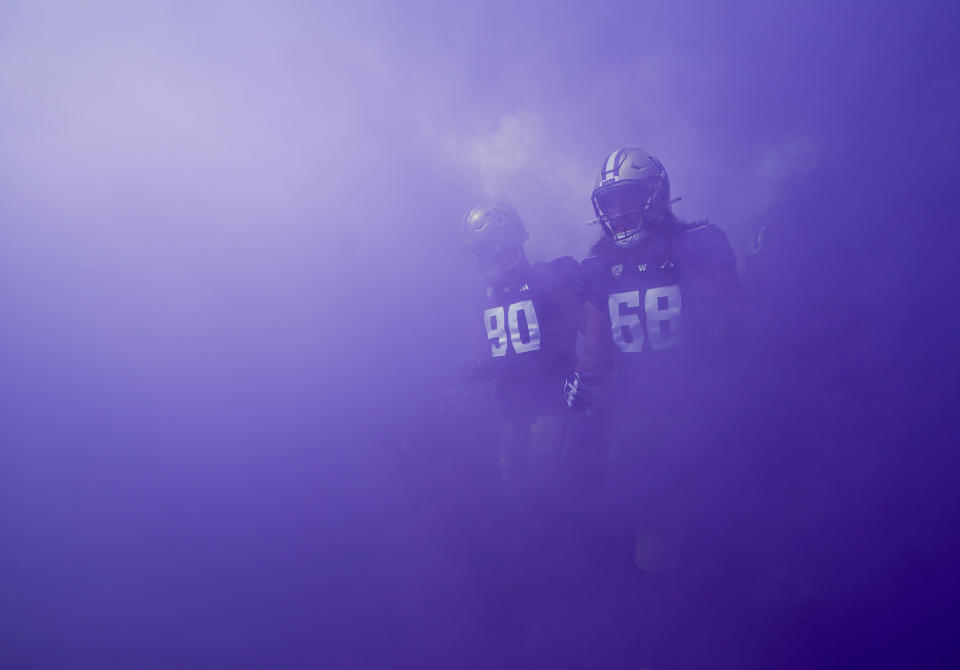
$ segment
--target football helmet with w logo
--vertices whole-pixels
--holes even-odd
[[[657,158],[640,148],[628,147],[612,152],[604,161],[597,176],[591,199],[598,222],[611,242],[622,248],[630,248],[642,241],[650,232],[670,217],[670,186],[666,170]]]

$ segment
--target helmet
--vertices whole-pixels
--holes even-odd
[[[605,235],[617,246],[628,248],[635,246],[668,217],[670,212],[670,192],[668,176],[661,162],[643,149],[628,147],[613,152],[605,160],[597,176],[592,196],[592,202],[598,223],[603,227]]]
[[[524,259],[523,245],[529,236],[516,210],[511,206],[502,202],[486,202],[477,205],[467,212],[461,226],[463,248],[471,265],[478,268],[485,280],[492,283],[501,277]]]

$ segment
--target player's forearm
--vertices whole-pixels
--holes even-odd
[[[601,380],[608,375],[613,363],[613,354],[609,340],[609,327],[599,310],[593,303],[587,302],[584,308],[584,336],[582,349],[578,358],[576,369],[586,372],[596,379]]]

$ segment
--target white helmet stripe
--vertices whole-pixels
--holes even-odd
[[[607,160],[606,164],[604,168],[604,176],[608,175],[615,172],[617,167],[617,160],[621,151],[621,149],[610,154]]]

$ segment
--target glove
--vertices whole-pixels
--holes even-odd
[[[564,399],[568,408],[575,410],[584,410],[592,406],[595,403],[597,388],[592,374],[582,371],[574,371],[567,378],[564,383],[563,391]]]

